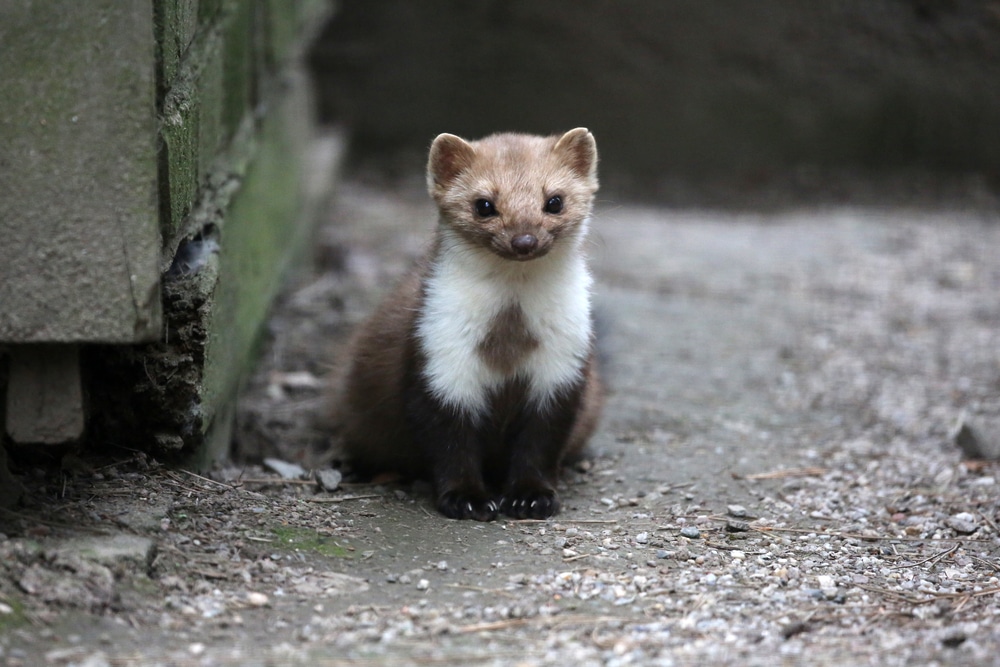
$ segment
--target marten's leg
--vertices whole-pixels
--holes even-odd
[[[425,459],[434,490],[437,509],[448,518],[490,521],[496,518],[499,508],[486,487],[482,474],[483,456],[482,445],[475,426],[470,420],[439,404],[437,400],[426,391],[416,391],[411,396],[407,407],[409,424],[414,436],[414,443]]]
[[[500,509],[506,515],[520,519],[543,519],[554,515],[560,510],[560,502],[555,488],[561,462],[578,415],[584,383],[582,382],[557,397],[551,404],[543,406],[525,406],[522,418],[513,430],[509,441],[510,461]]]

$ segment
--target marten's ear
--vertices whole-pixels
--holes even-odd
[[[461,138],[452,134],[442,133],[436,137],[430,149],[427,170],[428,189],[432,195],[438,190],[447,188],[459,174],[471,167],[474,156],[474,149],[470,144]]]
[[[561,136],[552,150],[565,164],[571,168],[576,175],[592,182],[596,185],[597,177],[597,152],[595,139],[587,128],[577,128],[567,132]]]

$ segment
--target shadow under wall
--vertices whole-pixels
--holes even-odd
[[[780,0],[743,1],[647,0],[613,3],[598,0],[378,0],[344,0],[311,54],[323,120],[347,124],[352,130],[354,160],[394,158],[407,171],[422,163],[430,139],[443,130],[472,138],[500,130],[549,133],[583,125],[599,138],[604,179],[653,188],[664,179],[760,178],[806,165],[822,168],[887,171],[917,169],[945,173],[1000,172],[1000,4],[970,0],[870,0],[866,2],[809,3]]]

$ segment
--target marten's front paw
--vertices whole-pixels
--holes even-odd
[[[470,493],[455,490],[442,493],[437,500],[437,509],[446,517],[460,520],[473,519],[479,521],[490,521],[495,520],[499,512],[499,507],[495,501],[483,493]]]
[[[546,486],[536,485],[516,487],[507,491],[501,501],[500,510],[507,516],[517,519],[545,519],[554,515],[560,510],[560,501],[555,490]]]

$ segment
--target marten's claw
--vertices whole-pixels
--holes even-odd
[[[507,516],[517,519],[545,519],[554,515],[560,510],[560,503],[556,492],[551,489],[523,489],[505,495],[501,500],[500,509]]]
[[[440,495],[437,502],[437,509],[447,517],[460,520],[472,519],[479,521],[494,521],[500,512],[496,502],[482,494],[477,493],[471,494],[458,491],[448,491]]]

